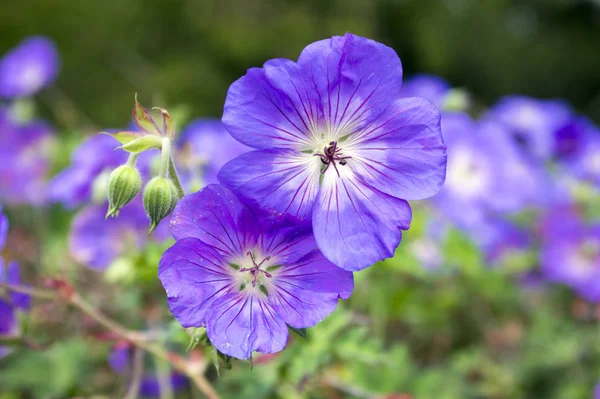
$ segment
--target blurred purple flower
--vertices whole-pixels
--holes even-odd
[[[223,122],[233,137],[257,150],[244,154],[225,165],[219,173],[219,180],[245,202],[302,218],[311,218],[317,243],[325,256],[335,264],[347,270],[361,270],[382,259],[392,256],[401,239],[402,231],[409,228],[412,214],[407,201],[427,198],[438,192],[444,180],[446,159],[445,148],[439,126],[440,115],[434,105],[421,98],[397,98],[402,79],[402,64],[394,50],[380,43],[350,33],[311,44],[304,49],[297,62],[280,58],[269,61],[262,68],[252,68],[229,88],[224,109]]]
[[[224,164],[241,154],[252,149],[231,137],[220,120],[212,119],[197,119],[188,124],[180,134],[177,140],[175,158],[182,183],[190,192],[195,192],[206,185],[217,183],[217,173]]]
[[[10,50],[0,61],[0,97],[9,98],[27,97],[35,94],[42,89],[48,86],[54,82],[58,74],[60,66],[60,62],[57,50],[53,42],[46,37],[31,37],[23,41],[16,47]]]
[[[12,293],[5,299],[0,297],[0,335],[14,335],[18,333],[18,326],[16,316],[16,310],[27,311],[30,307],[30,296],[19,293]],[[20,268],[17,262],[10,262],[5,266],[2,258],[0,258],[0,283],[5,283],[18,286],[21,282]],[[0,205],[0,253],[5,245],[8,228],[8,220],[2,211],[2,207]],[[0,346],[0,357],[6,355],[10,350]]]
[[[563,163],[566,167],[567,172],[578,178],[600,187],[600,130],[594,127],[590,127],[586,132],[585,137],[580,140],[576,150],[568,159],[565,159]]]
[[[0,201],[15,205],[23,204],[42,205],[46,202],[46,182],[49,166],[49,158],[48,149],[53,139],[51,129],[44,121],[32,121],[22,125],[17,124],[13,119],[8,110],[0,108]]]
[[[569,106],[560,100],[540,100],[522,96],[507,96],[502,99],[488,111],[486,118],[500,122],[508,128],[515,141],[519,143],[521,149],[527,154],[538,160],[548,160],[554,153],[556,144],[555,139],[556,132],[568,122],[572,115]]]
[[[186,196],[179,202],[172,218],[171,224],[176,243],[164,253],[159,265],[159,277],[166,291],[171,312],[184,327],[206,326],[208,336],[213,345],[224,354],[243,359],[250,358],[253,351],[272,353],[282,350],[287,343],[288,331],[286,324],[296,328],[311,327],[322,320],[336,308],[339,298],[347,299],[353,290],[353,275],[328,261],[318,249],[308,222],[301,225],[281,223],[279,219],[260,216],[239,201],[231,192],[219,185],[209,185],[198,193]]]
[[[400,98],[415,97],[421,97],[427,99],[439,108],[443,108],[446,97],[451,89],[450,85],[445,80],[438,76],[434,75],[421,74],[419,75],[415,75],[405,81],[400,88]]]
[[[120,342],[115,345],[109,356],[109,365],[114,371],[120,374],[131,374],[132,362],[131,348],[129,344],[125,342]],[[139,389],[139,394],[144,397],[161,397],[161,386],[157,375],[145,371],[142,376]],[[186,376],[175,372],[170,373],[170,384],[173,392],[178,392],[188,388],[188,380]]]
[[[600,302],[600,224],[587,225],[573,216],[568,212],[555,212],[549,217],[554,220],[566,221],[558,227],[554,224],[546,223],[543,227],[543,233],[544,241],[542,245],[540,258],[544,275],[548,280],[564,284],[572,288],[581,296],[591,302],[596,303]]]
[[[93,183],[96,178],[104,171],[109,171],[126,162],[128,155],[124,150],[115,150],[119,145],[114,138],[103,134],[97,134],[85,139],[73,153],[71,157],[71,165],[54,177],[49,185],[49,199],[54,202],[59,202],[69,208],[74,208],[91,200]]]
[[[600,399],[600,383],[598,383],[595,388],[594,391],[594,395],[593,399]]]
[[[81,209],[74,217],[69,235],[69,250],[72,257],[80,263],[98,271],[103,271],[116,259],[131,250],[138,251],[143,248],[151,237],[147,234],[148,224],[148,219],[139,198],[128,205],[118,218],[105,219],[107,204],[91,204]],[[157,240],[165,239],[168,235],[168,223],[162,223],[153,236]]]
[[[489,218],[500,214],[521,211],[526,207],[537,204],[545,194],[547,177],[543,168],[522,155],[511,140],[503,126],[491,121],[474,122],[468,115],[460,113],[444,114],[442,121],[442,127],[448,148],[448,163],[446,181],[442,190],[432,200],[447,218],[463,230],[480,230],[490,223]]]

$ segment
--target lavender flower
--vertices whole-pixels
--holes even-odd
[[[591,302],[596,303],[600,302],[600,225],[585,225],[570,213],[560,212],[555,212],[552,220],[565,220],[560,226],[560,232],[556,227],[549,223],[544,226],[544,240],[540,255],[543,273],[548,280],[564,284],[571,287],[581,296]]]
[[[224,166],[219,173],[219,180],[245,201],[254,205],[303,218],[311,218],[317,243],[324,255],[335,264],[347,270],[360,270],[379,260],[392,256],[401,238],[401,231],[410,228],[411,210],[406,200],[422,199],[436,194],[444,180],[446,156],[439,125],[440,115],[435,106],[423,99],[411,98],[397,99],[402,77],[402,67],[397,55],[390,47],[362,37],[347,34],[311,44],[303,50],[297,62],[281,59],[270,60],[261,68],[253,68],[230,87],[224,109],[223,122],[233,137],[257,150],[242,155]]]
[[[520,145],[523,152],[538,160],[547,160],[553,155],[555,148],[555,132],[570,120],[571,112],[567,104],[557,100],[538,100],[523,96],[507,96],[501,100],[488,111],[486,117],[501,123],[506,126],[513,137]]]
[[[183,185],[187,187],[189,192],[194,192],[208,184],[217,183],[217,173],[224,164],[243,153],[250,150],[250,148],[233,139],[228,133],[220,120],[206,119],[197,119],[188,124],[179,135],[177,140],[175,158]]]
[[[32,37],[23,41],[16,47],[10,50],[0,61],[0,97],[8,98],[27,97],[35,94],[42,89],[52,84],[57,77],[60,65],[59,57],[57,51],[53,42],[47,38],[43,37]]]
[[[308,223],[300,225],[284,223],[280,218],[258,214],[240,202],[231,192],[219,185],[209,185],[200,192],[184,197],[179,203],[172,217],[171,226],[176,243],[164,253],[159,265],[159,277],[166,291],[171,312],[184,327],[206,326],[208,336],[213,345],[224,354],[243,359],[251,358],[252,352],[273,353],[284,349],[288,338],[287,324],[296,328],[311,327],[319,322],[335,309],[339,298],[348,299],[354,287],[352,273],[342,270],[327,260],[317,248]]]
[[[3,202],[14,205],[24,204],[43,205],[46,201],[46,181],[49,165],[49,158],[48,149],[52,141],[51,128],[43,121],[32,121],[22,125],[17,124],[13,119],[8,110],[0,108],[0,169],[0,198]]]

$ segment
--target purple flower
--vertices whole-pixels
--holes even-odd
[[[119,342],[114,347],[109,356],[109,364],[114,371],[120,374],[132,373],[131,349],[129,344],[125,342]],[[144,372],[140,381],[139,392],[143,397],[161,397],[161,386],[158,379],[158,376],[149,372]],[[188,387],[188,380],[186,376],[175,372],[171,372],[169,378],[169,382],[174,393],[181,391]]]
[[[566,171],[577,178],[587,181],[597,186],[600,186],[600,130],[592,126],[587,132],[584,138],[579,141],[576,151],[567,159],[563,161]]]
[[[553,155],[555,148],[555,137],[556,131],[566,124],[572,115],[569,106],[560,100],[538,100],[523,96],[507,96],[501,100],[489,110],[486,117],[504,124],[525,153],[539,160],[547,160]]]
[[[119,145],[110,135],[96,134],[86,139],[73,153],[71,159],[71,165],[54,177],[49,186],[49,197],[51,201],[61,203],[70,208],[74,208],[91,200],[93,183],[96,178],[104,171],[109,171],[126,162],[128,155],[124,150],[115,150]]]
[[[233,137],[257,150],[242,155],[224,166],[219,173],[219,180],[245,202],[302,218],[311,218],[317,243],[324,255],[335,264],[347,270],[360,270],[379,260],[392,256],[401,239],[402,230],[409,229],[412,211],[406,200],[422,199],[435,194],[444,181],[446,156],[439,125],[440,116],[438,111],[429,101],[419,98],[398,99],[402,76],[401,62],[394,50],[380,43],[350,34],[312,43],[303,50],[297,62],[281,59],[270,60],[261,68],[252,68],[229,88],[224,109],[223,122]]]
[[[547,279],[564,284],[571,287],[581,296],[591,302],[600,303],[600,224],[586,225],[572,217],[569,213],[559,212],[552,216],[567,221],[561,225],[559,230],[554,226],[547,224],[544,230],[544,241],[542,245],[540,259],[541,257],[542,270]],[[562,216],[569,218],[565,220]]]
[[[400,90],[400,97],[404,98],[411,97],[421,97],[427,99],[439,108],[443,108],[447,96],[451,89],[450,85],[445,80],[438,76],[434,75],[421,74],[412,76],[412,77],[404,82]]]
[[[208,336],[213,345],[224,354],[243,359],[251,358],[252,352],[273,353],[284,349],[288,338],[287,324],[296,328],[311,327],[322,320],[336,308],[339,298],[347,299],[353,290],[353,275],[328,261],[318,249],[307,222],[300,225],[282,223],[278,217],[260,216],[242,203],[228,190],[218,185],[209,185],[200,192],[184,197],[178,204],[171,221],[172,232],[177,242],[165,252],[159,264],[159,277],[166,291],[171,312],[184,327],[206,327]]]
[[[32,37],[23,41],[16,47],[10,50],[0,61],[0,97],[9,98],[32,96],[42,89],[53,83],[58,74],[60,61],[57,51],[53,42],[47,38],[43,37]]]
[[[53,139],[51,129],[44,121],[33,121],[23,125],[17,125],[7,110],[0,108],[0,169],[0,198],[8,204],[24,204],[43,205],[46,201],[46,181],[49,165],[49,158],[48,149]]]
[[[480,229],[482,224],[487,224],[489,216],[503,213],[520,211],[524,208],[538,203],[545,192],[546,175],[541,167],[520,153],[503,126],[490,120],[475,122],[467,115],[459,113],[444,114],[442,125],[448,149],[448,165],[445,185],[439,194],[434,197],[434,202],[446,217],[462,229]]]
[[[187,187],[190,192],[194,192],[208,184],[217,183],[217,172],[226,162],[251,149],[232,138],[228,133],[220,120],[208,119],[197,119],[186,126],[177,139],[175,160],[178,165],[178,170],[183,185]]]
[[[69,252],[76,261],[97,271],[102,271],[111,265],[113,261],[125,254],[138,251],[146,245],[150,238],[161,240],[168,238],[168,223],[162,223],[151,238],[147,235],[148,220],[139,197],[126,207],[119,217],[106,219],[107,204],[90,204],[80,210],[73,219],[69,236]]]
[[[598,383],[595,388],[594,391],[594,395],[593,399],[600,399],[600,383]]]

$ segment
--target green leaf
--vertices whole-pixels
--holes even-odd
[[[152,117],[146,109],[138,102],[136,92],[135,99],[135,103],[133,111],[133,117],[136,124],[141,130],[147,133],[152,135],[161,136],[161,132],[156,123]]]
[[[304,339],[308,339],[307,330],[306,328],[301,328],[301,329],[293,327],[289,325],[288,326],[288,327],[291,331],[295,333],[299,336]]]
[[[137,139],[141,138],[142,136],[143,135],[138,132],[125,131],[114,133],[103,132],[99,133],[102,134],[108,135],[116,139],[119,143],[124,144],[126,144]]]
[[[154,148],[160,149],[162,146],[162,142],[161,138],[156,136],[150,135],[146,135],[134,140],[129,142],[121,147],[124,150],[131,153],[140,153],[146,150]]]

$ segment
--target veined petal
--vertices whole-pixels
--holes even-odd
[[[319,118],[320,105],[316,99],[317,94],[308,84],[303,72],[293,61],[284,59],[275,59],[266,63],[263,68],[253,68],[248,70],[247,74],[232,84],[227,94],[222,121],[232,136],[241,142],[251,147],[259,149],[276,147],[283,148],[295,148],[308,145],[311,134],[311,126],[315,125]]]
[[[302,218],[310,216],[315,198],[319,189],[320,163],[316,157],[293,150],[279,149],[269,150],[253,151],[242,155],[226,164],[219,173],[219,179],[221,183],[233,191],[238,197],[262,208],[275,210],[282,213],[288,213]]]
[[[401,239],[401,231],[409,228],[412,215],[410,207],[406,201],[386,194],[356,178],[351,169],[342,166],[339,178],[335,172],[325,174],[320,192],[313,210],[313,229],[318,246],[326,257],[337,266],[350,271],[362,270],[376,262],[392,256]]]
[[[184,327],[199,327],[205,324],[206,316],[215,300],[228,293],[234,280],[225,267],[226,261],[216,249],[195,238],[183,238],[177,242],[164,253],[160,261],[158,275],[167,294],[169,307],[172,313]]]
[[[319,250],[314,250],[305,256],[290,264],[286,264],[273,278],[273,288],[269,294],[269,301],[273,306],[276,312],[291,326],[297,328],[304,328],[311,327],[321,321],[335,309],[339,298],[346,299],[350,297],[353,289],[353,277],[352,273],[339,268],[326,259]]]
[[[348,33],[341,37],[337,36],[313,43],[304,49],[298,60],[298,65],[304,70],[313,86],[309,89],[316,91],[320,100],[326,125],[333,131],[332,138],[342,136],[348,129],[360,127],[382,112],[396,97],[400,89],[402,77],[402,66],[399,58],[394,49],[372,40]]]
[[[283,349],[287,343],[288,335],[288,329],[284,322],[269,303],[253,295],[246,295],[238,293],[232,293],[223,296],[214,302],[206,319],[207,334],[211,342],[218,350],[227,355],[242,359],[247,359],[251,357],[253,351],[258,351],[262,353],[274,353]]]
[[[255,215],[234,196],[230,191],[219,185],[213,184],[196,193],[186,196],[180,200],[171,217],[171,227],[174,239],[178,240],[188,237],[194,237],[215,248],[222,253],[236,256],[243,253],[248,248],[254,246],[260,233],[260,227]]]
[[[361,131],[354,134],[343,144],[345,154],[353,157],[348,164],[363,181],[381,191],[392,196],[409,200],[416,200],[430,197],[439,191],[445,179],[446,163],[446,147],[443,141],[440,126],[440,114],[433,104],[422,98],[397,99],[392,106],[375,121]]]

